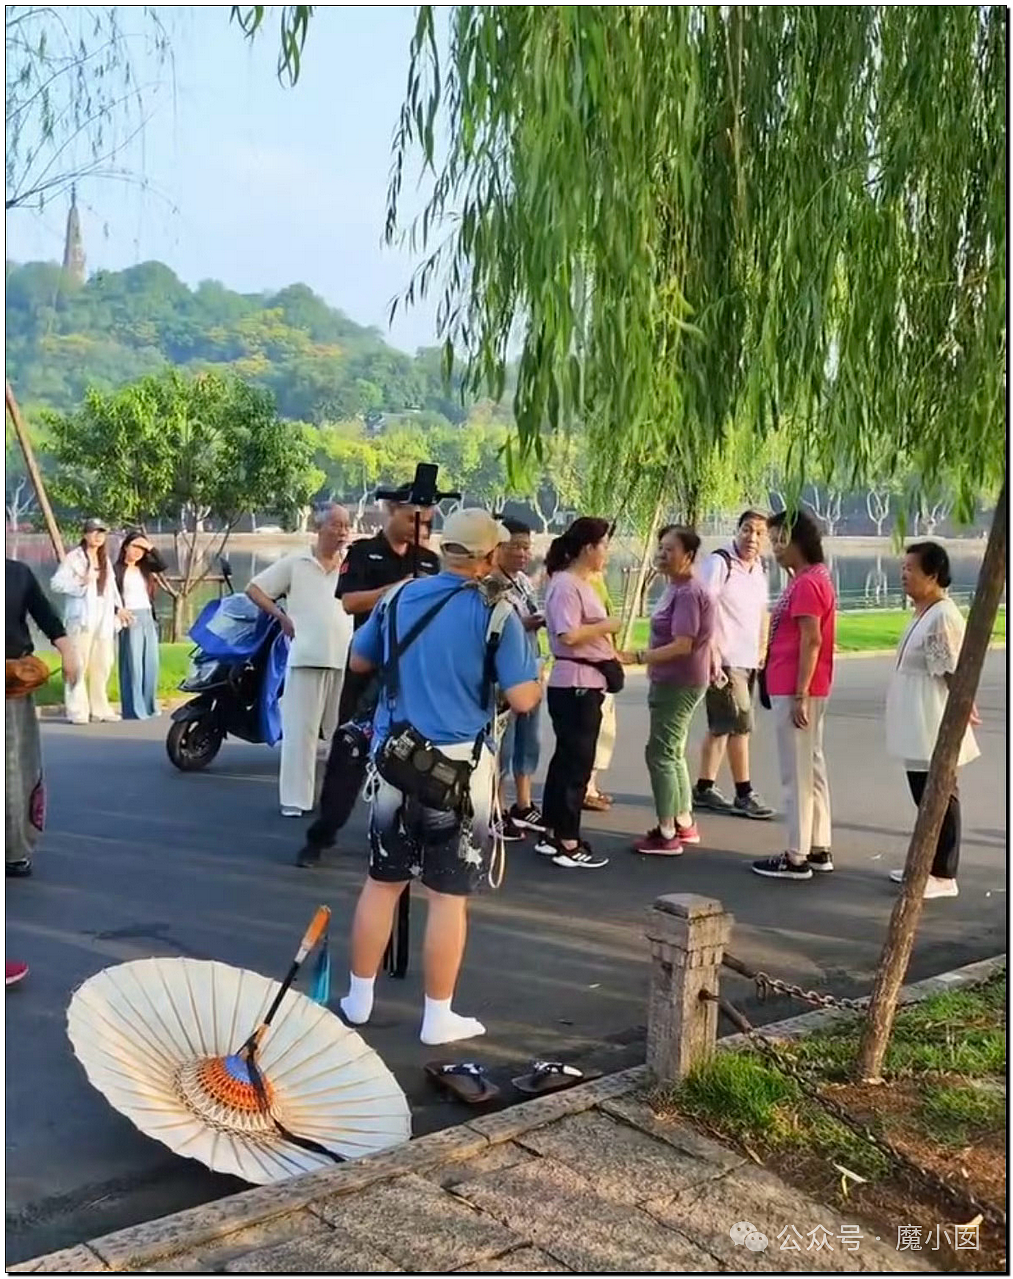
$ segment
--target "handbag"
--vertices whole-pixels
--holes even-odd
[[[6,699],[13,699],[25,697],[31,694],[48,680],[51,673],[49,667],[33,653],[19,658],[5,660]]]
[[[621,692],[625,685],[625,671],[620,661],[616,658],[597,660],[575,657],[571,657],[559,659],[590,667],[599,671],[605,679],[607,692],[613,694]]]

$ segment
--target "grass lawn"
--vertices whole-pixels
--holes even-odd
[[[158,688],[158,697],[163,700],[178,695],[178,685],[185,678],[189,668],[189,655],[193,646],[191,642],[181,643],[161,643],[160,648],[160,666]],[[41,651],[39,655],[56,673],[35,693],[36,705],[63,705],[63,680],[59,668],[59,655],[54,651]],[[119,701],[118,665],[114,663],[113,677],[111,683],[110,698],[114,703]]]
[[[862,1024],[858,1017],[781,1046],[785,1055],[819,1092],[891,1144],[917,1166],[940,1174],[968,1191],[978,1203],[1002,1210],[1006,1193],[1006,973],[1004,969],[980,985],[938,995],[900,1010],[884,1066],[885,1084],[870,1086],[849,1082]],[[739,1147],[748,1156],[825,1203],[878,1224],[885,1239],[896,1238],[897,1223],[966,1222],[974,1216],[962,1199],[946,1196],[929,1183],[908,1177],[876,1148],[802,1090],[797,1082],[763,1053],[750,1049],[721,1052],[677,1086],[657,1089],[647,1098],[660,1119],[688,1119]],[[932,1253],[932,1261],[945,1269],[986,1271],[1004,1268],[1005,1238],[997,1224],[981,1222],[978,1249],[956,1251],[944,1245]]]
[[[837,651],[844,653],[894,649],[911,616],[910,612],[899,610],[881,611],[860,611],[839,613],[837,620]],[[648,619],[639,619],[635,625],[631,647],[635,649],[646,647],[648,643]],[[1006,609],[1000,609],[993,630],[993,638],[998,641],[1005,642],[1006,634]]]

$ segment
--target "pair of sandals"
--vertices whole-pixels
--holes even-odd
[[[481,1066],[474,1062],[430,1062],[425,1067],[425,1072],[437,1087],[469,1105],[478,1105],[492,1100],[500,1095],[500,1088],[489,1080]],[[512,1080],[513,1086],[526,1095],[535,1096],[568,1088],[585,1081],[590,1077],[577,1068],[560,1062],[535,1060],[527,1073]]]
[[[582,806],[584,810],[591,811],[604,812],[610,810],[613,804],[613,797],[601,792],[597,792],[592,794],[586,794]]]

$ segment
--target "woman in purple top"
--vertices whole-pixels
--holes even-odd
[[[673,856],[682,854],[684,844],[698,844],[701,838],[693,821],[691,780],[686,757],[686,746],[692,716],[704,697],[711,675],[711,652],[714,621],[712,597],[692,572],[701,538],[692,530],[671,526],[661,530],[656,565],[670,582],[651,617],[649,649],[622,657],[648,667],[650,732],[645,754],[659,824],[635,844],[640,853]]]
[[[544,606],[547,633],[554,660],[547,687],[547,706],[556,736],[556,748],[549,765],[544,788],[542,809],[547,835],[535,846],[538,852],[551,857],[556,865],[569,869],[595,869],[607,864],[608,859],[596,856],[580,835],[581,813],[587,785],[592,772],[607,680],[595,664],[617,659],[612,637],[619,628],[619,620],[608,616],[605,605],[588,579],[603,568],[608,553],[609,525],[604,519],[581,517],[550,545],[545,563],[550,579]]]

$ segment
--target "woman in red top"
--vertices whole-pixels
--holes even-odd
[[[771,546],[778,564],[792,575],[772,613],[765,671],[766,687],[774,714],[787,830],[785,851],[774,857],[753,863],[752,870],[761,876],[789,880],[811,880],[814,871],[832,872],[830,794],[823,745],[824,718],[832,681],[835,633],[836,593],[824,560],[821,534],[815,519],[801,510],[790,517],[786,511],[772,516],[768,523]]]

